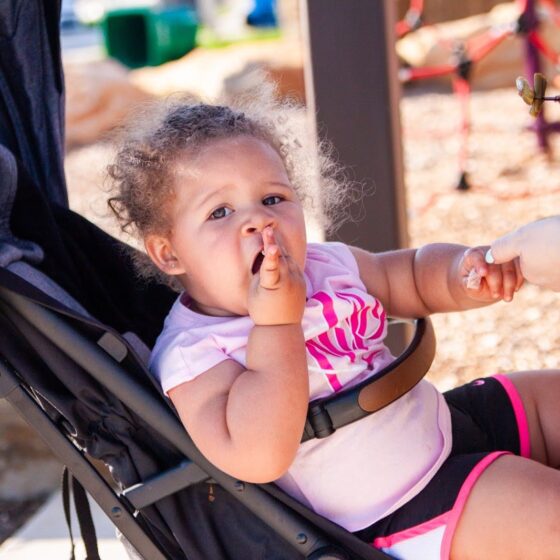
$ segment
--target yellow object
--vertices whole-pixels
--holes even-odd
[[[532,105],[535,97],[534,92],[528,82],[525,78],[520,76],[516,78],[516,84],[517,90],[519,95],[527,105]]]
[[[529,113],[532,117],[537,117],[541,111],[544,100],[545,93],[547,85],[547,81],[544,75],[540,73],[535,73],[534,78],[534,99],[531,105]]]

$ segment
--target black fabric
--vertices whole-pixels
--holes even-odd
[[[369,527],[355,533],[363,541],[373,543],[376,538],[386,537],[405,530],[410,529],[450,511],[453,507],[463,483],[474,468],[488,453],[482,452],[449,457],[424,489],[402,507]]]
[[[453,507],[463,484],[473,469],[485,456],[497,451],[505,451],[516,454],[520,453],[520,437],[514,410],[508,395],[499,381],[491,377],[476,380],[446,392],[444,396],[449,406],[451,414],[453,443],[450,455],[424,489],[402,507],[369,527],[355,533],[360,539],[370,543],[376,538],[383,537],[414,527],[450,511]]]
[[[0,0],[0,143],[7,147],[24,165],[30,175],[48,198],[62,205],[68,206],[63,164],[64,144],[64,92],[59,33],[60,0]]]
[[[70,537],[71,549],[70,560],[75,560],[75,546],[72,528],[71,507],[71,494],[74,498],[74,503],[80,529],[80,533],[83,540],[86,553],[86,560],[100,560],[97,544],[97,537],[94,523],[86,492],[77,479],[73,477],[65,465],[63,472],[62,483],[62,499],[65,518]]]
[[[71,494],[70,479],[71,476],[66,465],[63,470],[62,483],[62,497],[63,509],[70,540],[70,560],[75,560],[75,545],[72,527],[70,492]]]
[[[496,378],[489,377],[474,380],[469,383],[446,392],[444,396],[451,410],[452,420],[453,454],[500,450],[508,450],[515,454],[520,455],[520,435],[515,414],[510,398],[500,382]]]
[[[64,87],[59,34],[60,0],[0,0],[0,143],[16,158],[18,182],[12,212],[9,217],[11,230],[18,239],[36,242],[45,252],[45,259],[38,267],[75,297],[93,315],[121,332],[134,331],[150,346],[161,329],[162,321],[174,298],[169,288],[138,281],[133,270],[131,257],[122,245],[80,216],[68,210],[63,161],[64,149]],[[0,175],[0,189],[8,188]]]
[[[90,507],[86,492],[77,479],[72,476],[72,490],[74,498],[74,502],[80,528],[82,538],[86,552],[86,560],[100,560],[97,544],[97,538]]]
[[[38,189],[22,163],[18,161],[18,184],[11,217],[11,231],[19,238],[36,242],[43,249],[45,256],[42,262],[34,265],[56,282],[85,307],[90,314],[121,332],[135,332],[148,346],[152,346],[163,325],[163,320],[177,295],[166,286],[153,282],[149,283],[138,278],[132,262],[133,249],[112,237],[78,214],[52,202]]]

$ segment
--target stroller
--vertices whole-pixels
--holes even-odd
[[[89,560],[98,559],[93,526],[88,511],[86,492],[94,498],[116,526],[131,557],[150,559],[267,559],[276,560],[381,559],[390,557],[295,501],[273,484],[256,485],[237,480],[218,470],[202,456],[189,437],[167,399],[145,369],[146,358],[176,294],[163,285],[138,281],[133,271],[132,250],[67,208],[62,159],[62,115],[63,85],[58,34],[59,3],[47,0],[7,1],[0,12],[0,67],[10,69],[0,73],[0,191],[2,215],[0,235],[0,393],[37,431],[68,470],[64,494],[66,508],[72,488]],[[333,431],[389,404],[417,383],[426,372],[434,355],[434,336],[429,323],[419,319],[411,345],[394,363],[371,381],[324,400],[311,403],[303,441],[315,437],[326,437]],[[31,62],[38,52],[43,61],[42,87],[37,89],[37,80]],[[115,483],[109,483],[96,465],[99,460],[108,467]]]

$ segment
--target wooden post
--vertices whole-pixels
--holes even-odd
[[[376,191],[363,199],[363,212],[357,204],[352,212],[366,216],[358,223],[348,223],[336,235],[341,240],[375,252],[407,246],[408,242],[405,209],[399,111],[400,92],[397,77],[397,64],[394,43],[394,0],[302,0],[303,28],[307,31],[306,94],[310,114],[315,117],[315,128],[331,141],[335,148],[341,163],[348,168],[354,179],[365,184],[367,189]]]
[[[340,162],[347,167],[353,178],[372,192],[352,208],[352,214],[364,216],[358,223],[346,223],[333,238],[368,250],[378,252],[407,246],[408,240],[406,220],[399,110],[400,89],[397,78],[397,63],[395,51],[395,0],[302,0],[301,6],[306,53],[305,70],[307,103],[316,131],[326,136],[334,146]]]

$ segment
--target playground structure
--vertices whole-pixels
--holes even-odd
[[[525,59],[526,75],[532,77],[541,71],[541,57],[548,59],[555,67],[557,74],[560,70],[560,54],[545,39],[539,29],[542,18],[549,18],[555,25],[560,27],[560,11],[553,0],[517,0],[518,18],[504,25],[495,26],[477,35],[463,41],[453,40],[442,40],[443,45],[449,52],[449,59],[447,63],[431,66],[402,68],[399,73],[401,83],[450,75],[453,89],[459,99],[461,110],[461,122],[460,126],[461,146],[459,153],[459,179],[456,187],[460,190],[468,190],[470,186],[467,172],[468,146],[470,127],[470,106],[469,101],[471,90],[470,80],[473,67],[485,57],[507,38],[516,35],[523,38]],[[396,24],[396,37],[400,38],[423,26],[422,15],[425,0],[411,0],[409,7],[403,19]],[[544,110],[538,110],[532,127],[535,132],[539,148],[545,152],[549,151],[548,135],[560,131],[560,122],[547,122]]]

